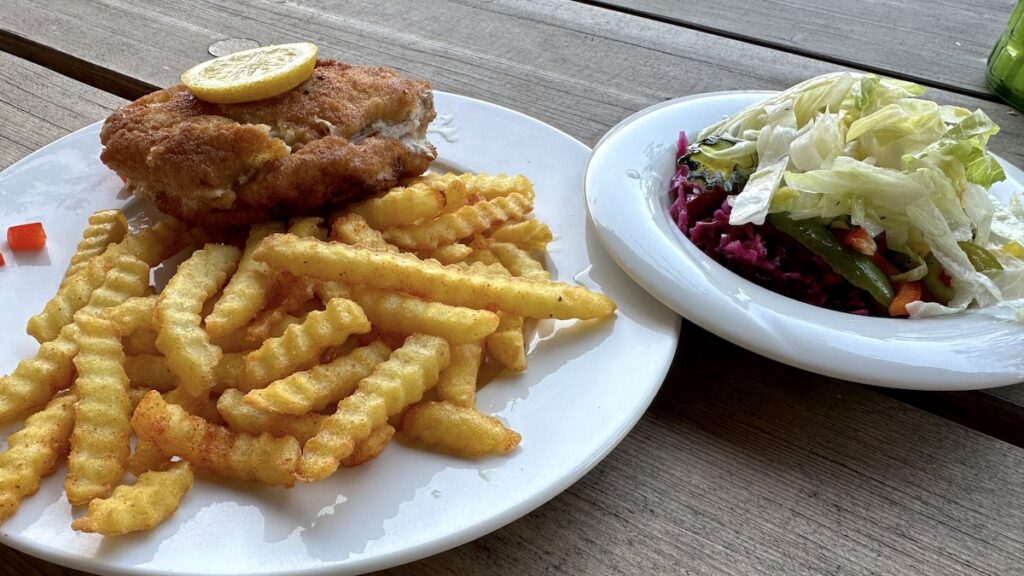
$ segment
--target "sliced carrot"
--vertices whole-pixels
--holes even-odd
[[[22,250],[38,250],[44,247],[46,242],[46,235],[41,223],[36,222],[34,223],[25,224],[10,227],[7,232],[7,241],[10,248],[17,251]]]
[[[891,302],[888,310],[891,317],[910,315],[906,307],[911,302],[922,300],[922,287],[920,281],[910,281],[900,285],[895,296]]]
[[[842,244],[851,249],[867,256],[874,256],[878,251],[878,247],[876,242],[864,228],[857,227],[849,231],[841,240]]]

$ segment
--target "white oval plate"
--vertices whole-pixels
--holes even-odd
[[[683,129],[691,139],[699,130],[772,94],[768,92],[720,92],[683,97],[654,106],[624,119],[595,146],[584,177],[588,205],[598,236],[614,260],[638,283],[679,314],[710,331],[752,351],[799,368],[852,381],[888,387],[927,390],[968,390],[1012,384],[1024,381],[1024,326],[1008,320],[1008,310],[973,310],[953,316],[915,320],[862,317],[823,309],[781,296],[739,277],[702,253],[679,230],[669,215],[668,183],[673,175],[677,135]],[[1022,172],[1004,161],[1008,179],[992,189],[1004,199],[1024,181]]]
[[[556,279],[584,284],[612,296],[620,307],[614,321],[585,324],[541,322],[534,335],[527,373],[495,379],[479,392],[479,410],[498,416],[523,435],[522,447],[507,457],[467,461],[416,451],[394,442],[379,459],[357,469],[344,469],[325,481],[284,491],[200,477],[174,516],[153,531],[110,539],[72,532],[69,525],[74,514],[62,493],[63,469],[45,480],[40,493],[27,499],[18,513],[0,526],[0,541],[44,559],[86,571],[110,574],[352,574],[394,566],[446,550],[497,529],[543,504],[584,475],[623,438],[648,406],[666,374],[678,342],[679,318],[640,289],[608,258],[589,225],[581,186],[588,147],[540,121],[498,106],[439,92],[435,102],[439,115],[432,138],[439,148],[440,168],[526,174],[537,191],[536,215],[555,231],[548,263]],[[0,174],[0,227],[41,219],[50,237],[46,250],[36,256],[16,256],[3,247],[8,266],[0,268],[0,323],[5,333],[0,351],[0,373],[6,373],[37,348],[24,331],[25,322],[55,290],[90,212],[127,204],[118,197],[121,181],[99,162],[98,125],[89,126],[31,155]],[[153,212],[139,201],[127,206],[136,221]]]

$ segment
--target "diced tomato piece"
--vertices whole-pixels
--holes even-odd
[[[899,286],[895,296],[891,302],[888,309],[890,316],[905,316],[909,315],[906,306],[912,302],[922,300],[922,284],[918,281],[912,281],[906,282]]]
[[[10,248],[17,251],[24,250],[38,250],[44,247],[46,242],[46,235],[41,223],[36,222],[26,224],[9,227],[7,234],[7,241]]]
[[[4,266],[5,264],[4,258],[2,253],[0,253],[0,267]]]
[[[868,256],[872,256],[877,253],[878,247],[874,239],[868,233],[865,229],[859,227],[851,230],[841,239],[842,243],[849,248],[857,252]]]

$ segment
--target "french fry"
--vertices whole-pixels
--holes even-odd
[[[22,428],[7,438],[8,448],[0,454],[0,523],[18,511],[22,499],[37,492],[42,478],[54,472],[69,452],[71,431],[74,423],[74,405],[77,399],[74,395],[62,395],[51,400],[44,409],[28,417]]]
[[[283,414],[299,415],[311,412],[319,412],[352,393],[361,379],[369,375],[376,365],[388,359],[392,349],[382,342],[376,341],[328,363],[316,366],[306,371],[297,372],[272,383],[265,388],[252,390],[244,398],[245,403],[262,411]]]
[[[434,263],[422,261],[410,254],[394,254],[345,245],[290,237],[286,235],[272,235],[263,241],[254,253],[254,258],[266,262],[275,268],[310,277],[428,296],[428,299],[452,305],[486,309],[498,309],[533,318],[582,319],[601,318],[613,314],[616,306],[611,299],[581,287],[549,281],[472,275]]]
[[[508,223],[497,228],[490,234],[490,238],[497,242],[505,242],[514,244],[526,251],[544,251],[553,238],[552,232],[546,224],[534,219],[529,219],[518,222]]]
[[[124,369],[131,387],[147,387],[163,392],[171,391],[178,386],[178,379],[171,370],[165,357],[161,355],[142,354],[125,356]]]
[[[481,341],[475,341],[451,346],[451,359],[449,365],[441,372],[436,389],[437,397],[442,400],[461,407],[474,408],[478,373],[482,360],[483,346]]]
[[[395,434],[395,428],[388,424],[385,424],[373,429],[369,436],[355,444],[352,452],[347,456],[342,459],[340,463],[342,467],[355,467],[363,464],[379,456]]]
[[[286,272],[278,272],[275,277],[275,282],[268,305],[264,310],[260,312],[246,329],[246,338],[253,342],[261,342],[268,338],[274,326],[290,315],[297,312],[313,300],[315,287],[320,282],[306,278],[300,278]]]
[[[454,212],[466,205],[476,203],[484,198],[479,194],[471,192],[464,182],[460,180],[453,180],[445,185],[443,190],[446,202],[444,212]]]
[[[443,264],[450,264],[463,261],[471,255],[473,251],[471,247],[465,244],[455,243],[429,250],[417,251],[415,255],[422,260],[434,259]]]
[[[0,422],[7,421],[44,405],[59,391],[71,386],[73,356],[78,352],[77,326],[72,323],[64,327],[56,339],[42,344],[35,355],[20,362],[12,373],[0,379]],[[80,310],[91,315],[121,303],[130,297],[142,295],[148,285],[150,269],[146,263],[128,254],[118,254],[115,265],[107,275],[102,285],[91,294],[88,304]]]
[[[122,337],[122,343],[126,355],[141,355],[145,354],[154,355],[162,355],[156,346],[157,333],[152,330],[141,330],[128,333]]]
[[[532,199],[534,195],[532,184],[529,179],[522,175],[510,176],[503,174],[496,175],[465,173],[459,175],[449,173],[442,175],[435,175],[430,179],[439,181],[450,187],[455,180],[463,182],[468,190],[469,194],[478,194],[486,199],[492,199],[499,196],[506,196],[516,193]]]
[[[371,374],[359,382],[355,392],[341,401],[335,413],[324,419],[316,435],[305,444],[297,474],[299,480],[309,482],[326,478],[338,468],[340,461],[352,453],[356,444],[369,436],[374,429],[387,424],[388,419],[422,398],[423,393],[436,383],[440,372],[449,362],[449,344],[442,339],[434,336],[415,334],[408,337],[403,346],[394,351],[388,360],[376,366]]]
[[[356,245],[371,249],[393,252],[399,252],[399,248],[387,242],[381,232],[370,227],[362,216],[350,213],[345,213],[336,217],[332,224],[330,238],[334,241],[352,245]]]
[[[396,187],[381,196],[352,204],[347,208],[350,213],[361,216],[371,228],[382,230],[387,228],[410,225],[422,220],[431,219],[441,214],[446,205],[446,198],[441,189],[429,182],[419,182],[406,187]]]
[[[224,423],[216,407],[216,400],[212,395],[212,391],[206,391],[197,396],[192,396],[183,388],[180,387],[163,394],[163,399],[168,403],[180,407],[190,414],[203,418],[205,421],[220,425]]]
[[[131,406],[128,394],[128,379],[123,369],[124,357],[117,329],[113,322],[100,316],[79,312],[75,318],[79,350],[74,359],[74,365],[78,374],[74,384],[78,399],[75,408],[75,419],[68,462],[68,475],[64,485],[68,500],[73,505],[85,504],[92,499],[107,496],[121,480],[130,451],[131,426],[129,422]]]
[[[266,306],[273,284],[273,274],[271,269],[263,263],[254,261],[252,257],[252,252],[261,240],[267,236],[284,230],[284,224],[277,222],[270,222],[252,226],[237,272],[233,275],[225,287],[222,295],[215,305],[211,313],[205,319],[205,326],[211,339],[226,335],[242,327],[255,317],[257,313]]]
[[[159,328],[156,346],[167,358],[169,366],[178,378],[181,386],[192,395],[198,395],[215,386],[214,369],[222,355],[222,351],[210,343],[209,338],[201,326],[200,313],[204,304],[224,283],[229,275],[234,271],[241,253],[236,247],[214,244],[209,244],[182,263],[159,296],[156,315]]]
[[[328,232],[322,227],[323,219],[319,217],[297,217],[289,220],[288,233],[298,237],[309,238],[316,238],[320,240],[327,240],[328,236]]]
[[[80,241],[65,273],[62,283],[85,267],[89,260],[103,253],[109,245],[119,242],[128,234],[128,222],[121,210],[106,210],[96,212],[88,218],[88,224],[84,230]]]
[[[144,330],[155,330],[155,313],[158,299],[156,295],[148,295],[150,296],[133,297],[116,306],[110,308],[105,311],[105,316],[116,324],[122,335]]]
[[[288,487],[294,484],[294,472],[300,456],[300,444],[292,437],[276,438],[269,434],[257,436],[233,433],[223,427],[212,424],[200,417],[188,414],[183,408],[165,402],[157,392],[153,391],[146,396],[136,409],[132,417],[132,425],[139,437],[153,441],[163,453],[176,455],[196,466],[222,476],[241,480]]]
[[[486,337],[486,349],[488,354],[501,365],[513,372],[523,372],[527,367],[527,360],[525,352],[524,327],[524,320],[522,316],[499,312],[499,322],[496,331]]]
[[[177,509],[181,500],[194,483],[191,467],[187,462],[177,462],[164,471],[151,471],[142,474],[133,486],[118,486],[109,498],[90,501],[86,514],[72,522],[72,530],[114,536],[153,528],[171,516]]]
[[[317,413],[309,413],[299,416],[277,414],[256,409],[243,401],[244,394],[236,389],[228,389],[217,400],[217,410],[232,431],[257,435],[265,432],[277,436],[292,436],[302,445],[316,433],[321,421],[327,417]]]
[[[361,308],[351,300],[335,299],[328,302],[325,310],[311,312],[301,324],[289,327],[281,337],[269,339],[258,349],[244,356],[245,368],[243,381],[248,388],[260,388],[305,367],[312,361],[316,361],[320,353],[329,347],[341,344],[352,334],[369,332],[370,324]]]
[[[216,384],[213,392],[222,392],[227,389],[232,388],[242,388],[247,391],[243,384],[244,368],[244,355],[240,353],[225,352],[214,371]]]
[[[127,461],[126,468],[129,472],[138,478],[143,474],[150,471],[161,470],[171,464],[171,458],[165,455],[153,441],[139,438],[136,442],[134,449]]]
[[[384,238],[389,242],[405,249],[415,250],[434,249],[483,232],[500,223],[520,219],[533,209],[532,199],[516,193],[506,196],[498,196],[492,199],[465,206],[452,213],[445,213],[435,219],[422,224],[396,228],[389,228],[383,231]]]
[[[409,409],[403,416],[400,435],[403,440],[423,448],[465,458],[476,458],[489,455],[505,454],[515,449],[521,441],[521,435],[504,426],[497,418],[484,415],[472,408],[457,406],[444,402],[424,402]]]
[[[497,314],[487,311],[426,301],[416,297],[400,293],[357,286],[350,289],[351,297],[364,311],[371,324],[382,330],[407,334],[418,333],[433,334],[444,338],[453,343],[459,343],[478,340],[495,331],[499,322]]]
[[[136,257],[150,266],[154,266],[176,252],[183,243],[179,241],[185,226],[176,220],[165,220],[137,234],[127,236],[121,243],[109,247],[103,254],[89,259],[82,269],[64,280],[56,295],[46,304],[43,311],[29,320],[27,331],[42,344],[57,339],[62,328],[71,323],[75,313],[90,302],[91,293],[102,285],[110,271],[116,267],[120,257],[126,253]]]
[[[499,261],[512,275],[537,280],[549,280],[549,274],[540,262],[531,256],[529,252],[512,243],[494,242],[489,245],[490,251],[497,257]]]

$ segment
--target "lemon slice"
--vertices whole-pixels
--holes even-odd
[[[226,104],[256,101],[283,94],[307,80],[312,74],[316,63],[317,47],[313,43],[305,42],[267,46],[246,50],[213,59],[194,66],[182,74],[181,80],[198,99],[214,103]]]

